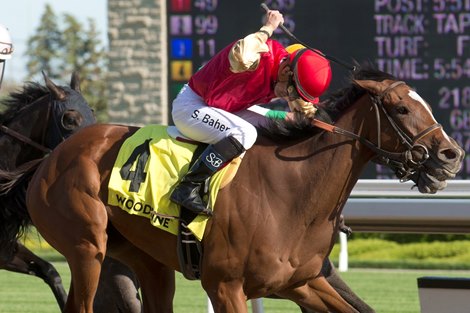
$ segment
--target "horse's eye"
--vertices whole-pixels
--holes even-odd
[[[80,112],[73,110],[67,110],[63,115],[61,120],[62,126],[65,130],[74,130],[80,127],[82,123],[83,119],[83,117]]]
[[[397,109],[396,110],[398,114],[400,114],[405,115],[409,113],[408,107],[407,109],[405,106],[399,106],[395,108]]]

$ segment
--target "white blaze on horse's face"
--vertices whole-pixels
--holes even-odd
[[[413,99],[421,103],[429,113],[432,117],[434,122],[437,123],[437,122],[434,117],[429,106],[425,101],[417,92],[413,90],[409,90],[408,95]],[[449,138],[445,131],[442,130],[442,132],[447,141]]]
[[[413,90],[409,90],[408,95],[413,99],[421,103],[424,107],[429,113],[432,117],[434,122],[437,123],[437,122],[434,117],[431,111],[429,106],[425,101],[417,92]]]

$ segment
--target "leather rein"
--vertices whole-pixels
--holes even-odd
[[[4,125],[0,125],[0,131],[14,138],[35,148],[47,154],[51,152],[52,150],[46,147],[44,144],[46,137],[47,126],[44,129],[41,138],[41,144],[40,144],[12,129]],[[50,119],[51,111],[51,106],[54,101],[50,95],[51,100],[48,104],[46,119],[46,124],[44,125],[48,125]],[[45,96],[37,100],[35,101],[39,101],[45,97]]]
[[[423,145],[416,143],[420,140],[432,132],[437,129],[442,128],[442,125],[438,123],[432,125],[411,138],[399,127],[383,106],[383,100],[395,87],[406,84],[402,81],[396,81],[389,86],[379,95],[370,96],[376,113],[377,127],[377,135],[378,141],[376,145],[367,139],[349,131],[319,120],[313,119],[312,124],[317,127],[332,133],[340,134],[358,141],[366,146],[374,152],[376,156],[374,162],[388,166],[394,170],[398,178],[403,182],[409,180],[411,175],[421,168],[428,159],[429,155],[428,149]],[[381,134],[380,112],[379,107],[384,114],[399,137],[402,143],[408,149],[400,153],[388,151],[381,148]],[[415,159],[415,154],[421,155],[420,158]]]

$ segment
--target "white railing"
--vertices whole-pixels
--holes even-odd
[[[432,195],[419,193],[417,189],[412,190],[413,182],[401,183],[396,180],[371,180],[359,180],[344,208],[343,213],[347,225],[357,232],[397,232],[420,233],[470,233],[470,180],[449,180],[447,188]]]
[[[443,190],[431,195],[420,193],[416,190],[412,190],[413,182],[401,183],[395,180],[371,180],[359,180],[344,208],[345,223],[357,232],[389,232],[424,233],[470,233],[470,181],[462,180],[448,181],[448,186]],[[338,271],[348,271],[347,236],[341,232],[340,237],[340,253]]]

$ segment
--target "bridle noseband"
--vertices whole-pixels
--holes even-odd
[[[351,132],[316,119],[313,120],[313,124],[318,127],[333,133],[341,134],[350,138],[357,140],[372,150],[375,154],[374,162],[390,167],[395,173],[399,179],[403,182],[411,179],[411,176],[419,170],[429,158],[429,154],[428,149],[423,145],[417,143],[436,129],[442,128],[442,124],[435,123],[411,138],[398,126],[394,120],[386,110],[383,104],[384,99],[392,90],[398,86],[405,84],[403,81],[396,81],[388,86],[380,95],[369,95],[376,113],[377,127],[377,145],[367,139]],[[399,137],[401,143],[406,147],[405,151],[400,153],[388,151],[381,148],[381,134],[380,112],[379,107]],[[415,158],[416,154],[421,158]]]

